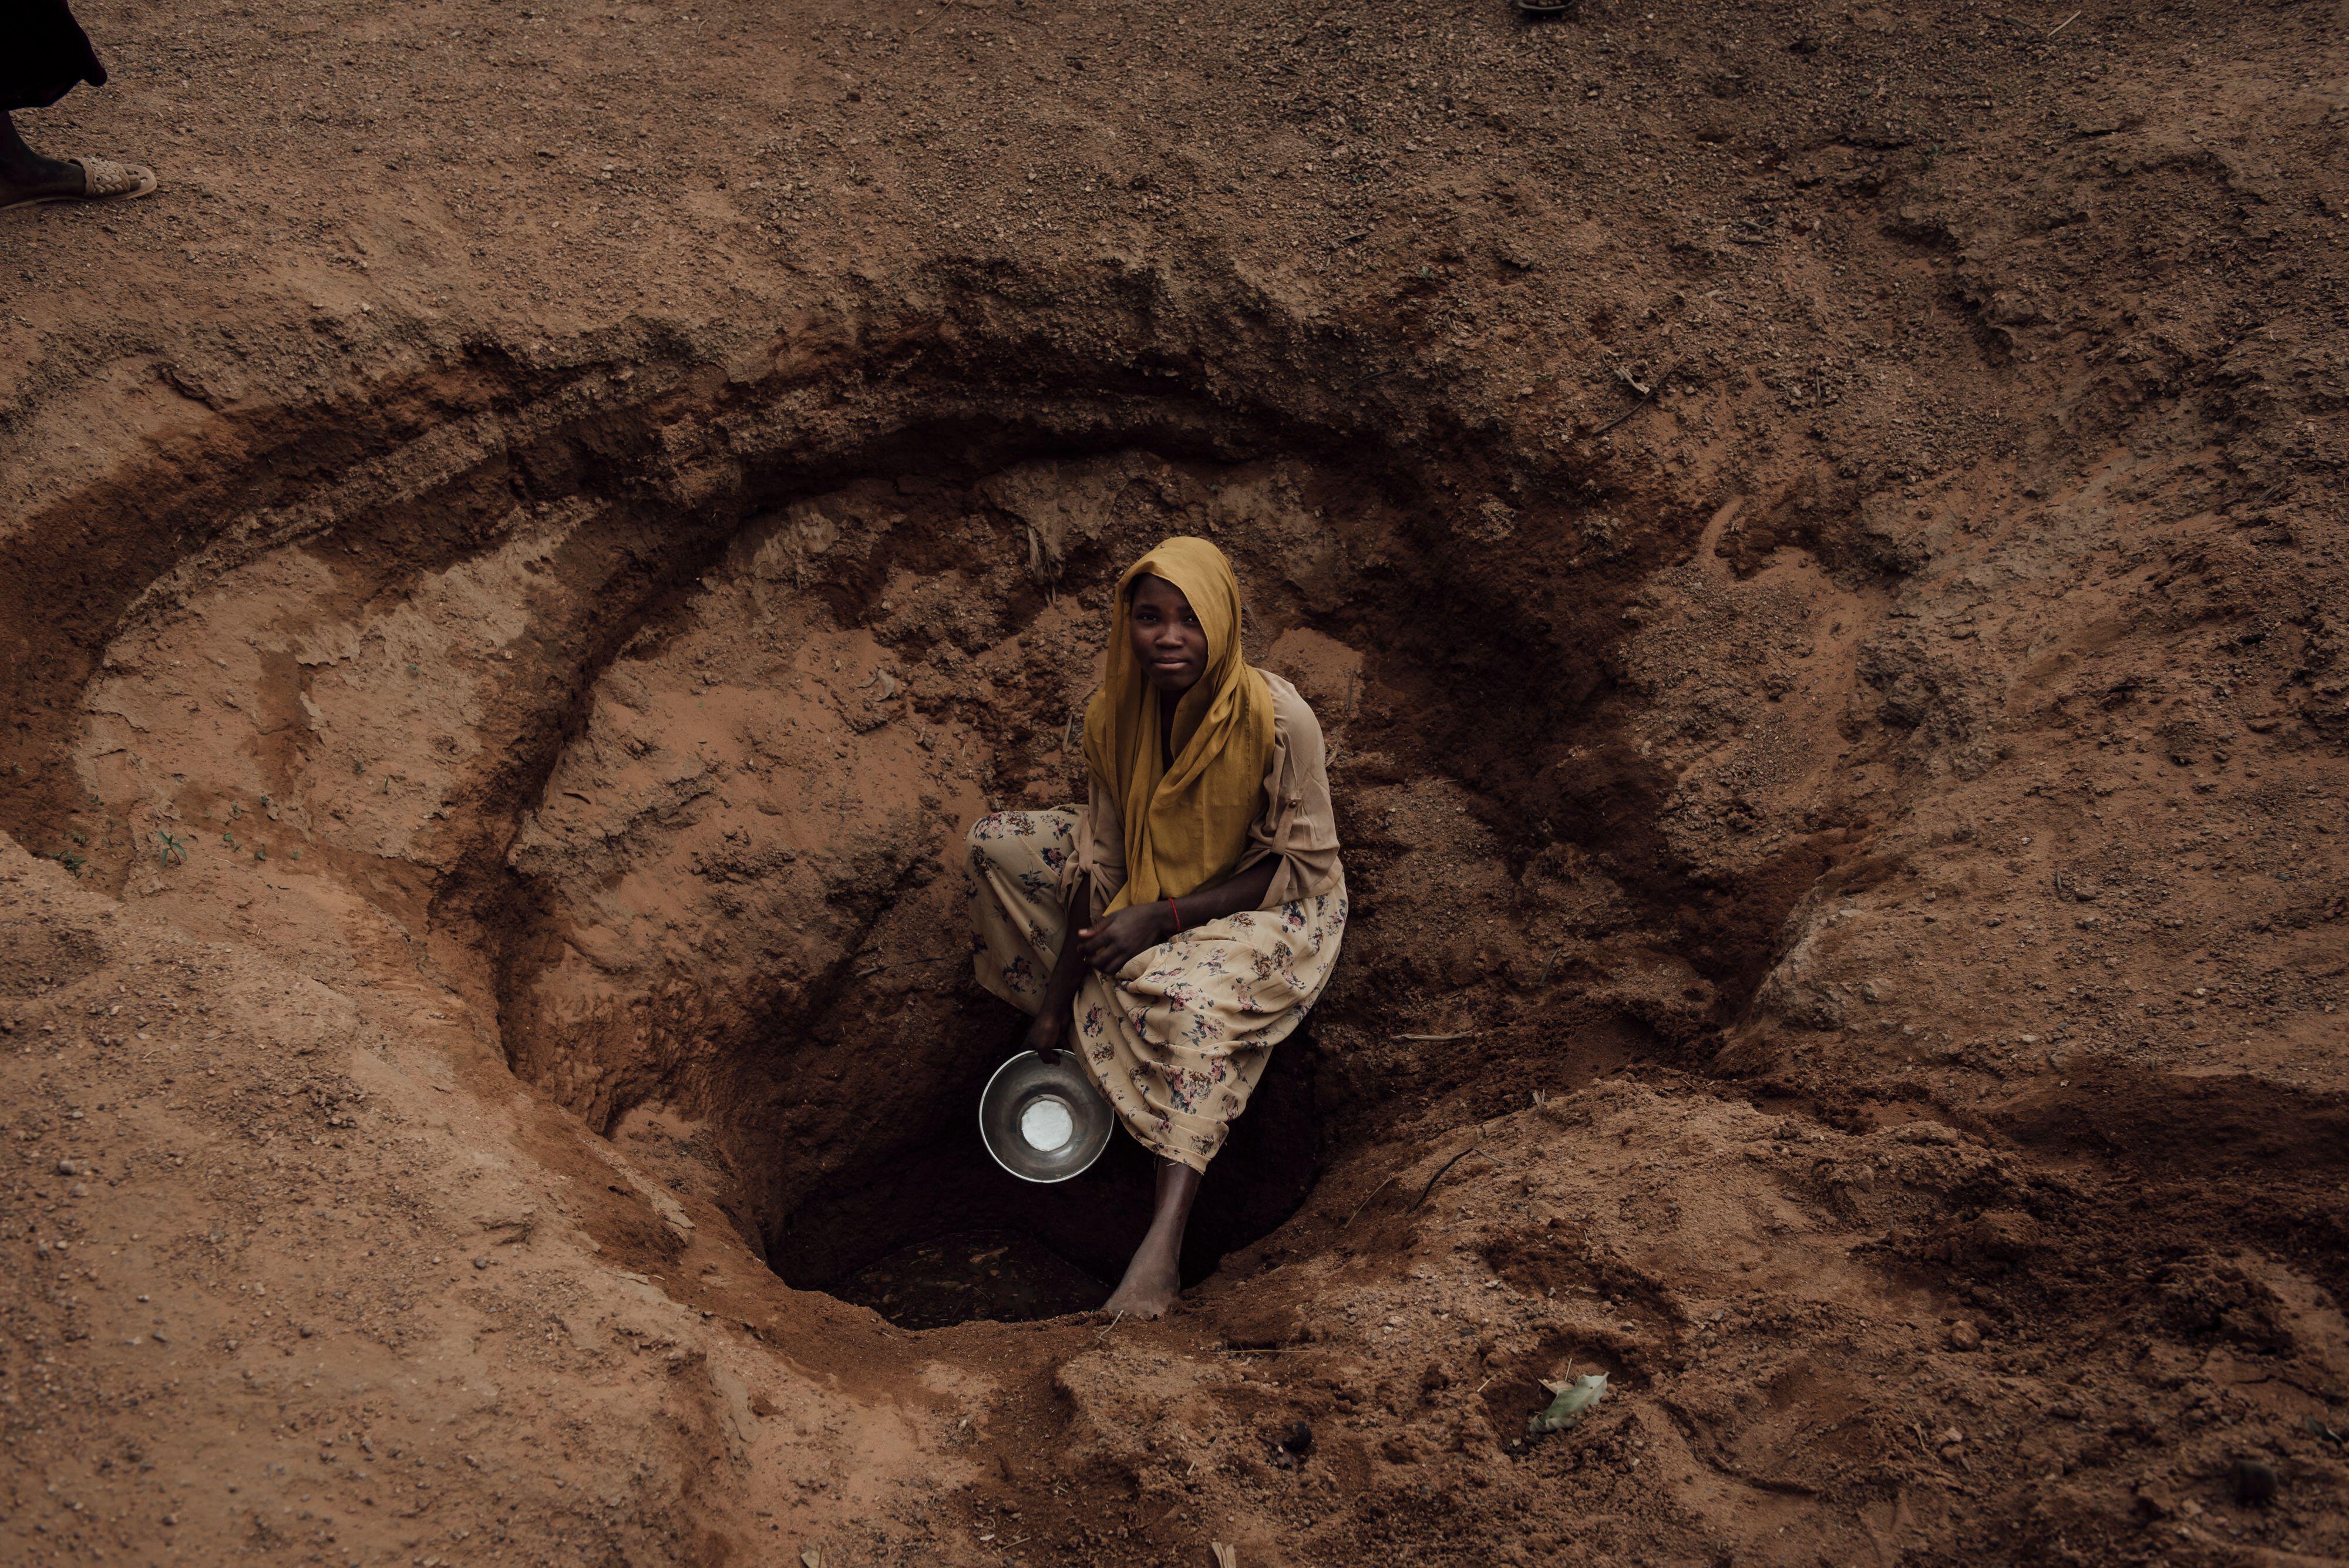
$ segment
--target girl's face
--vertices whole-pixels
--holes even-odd
[[[1133,652],[1147,680],[1163,696],[1173,698],[1188,691],[1205,673],[1208,657],[1208,638],[1181,590],[1163,578],[1146,575],[1137,580],[1132,592],[1129,626]]]

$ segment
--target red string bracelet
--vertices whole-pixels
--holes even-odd
[[[1170,897],[1166,899],[1170,908],[1170,912],[1174,915],[1175,931],[1179,932],[1183,928],[1178,907],[1174,898]]]

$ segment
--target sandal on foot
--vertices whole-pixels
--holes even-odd
[[[82,192],[54,192],[0,202],[0,212],[16,207],[62,202],[130,200],[147,194],[158,188],[154,173],[145,167],[94,158],[78,158],[65,161],[81,170],[84,185]]]

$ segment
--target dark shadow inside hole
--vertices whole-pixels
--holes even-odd
[[[1122,1129],[1093,1168],[1068,1182],[1046,1186],[1020,1181],[994,1164],[979,1137],[975,1113],[983,1074],[954,1089],[966,1100],[935,1137],[874,1168],[844,1170],[809,1194],[766,1237],[770,1262],[786,1282],[868,1306],[901,1327],[927,1328],[972,1320],[1028,1321],[1100,1306],[1147,1229],[1154,1181],[1154,1158]],[[1300,1033],[1276,1049],[1257,1091],[1206,1175],[1187,1231],[1182,1266],[1186,1288],[1209,1276],[1226,1255],[1268,1235],[1299,1209],[1319,1171],[1309,1044]]]

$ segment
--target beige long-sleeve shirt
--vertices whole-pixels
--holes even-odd
[[[1263,803],[1235,871],[1244,870],[1270,856],[1280,861],[1260,907],[1268,909],[1331,890],[1340,881],[1340,861],[1321,729],[1310,707],[1288,680],[1260,670],[1274,699],[1275,739],[1263,785]],[[1090,876],[1094,917],[1098,919],[1126,881],[1121,807],[1096,778],[1091,782],[1088,804],[1081,813],[1073,870]]]

